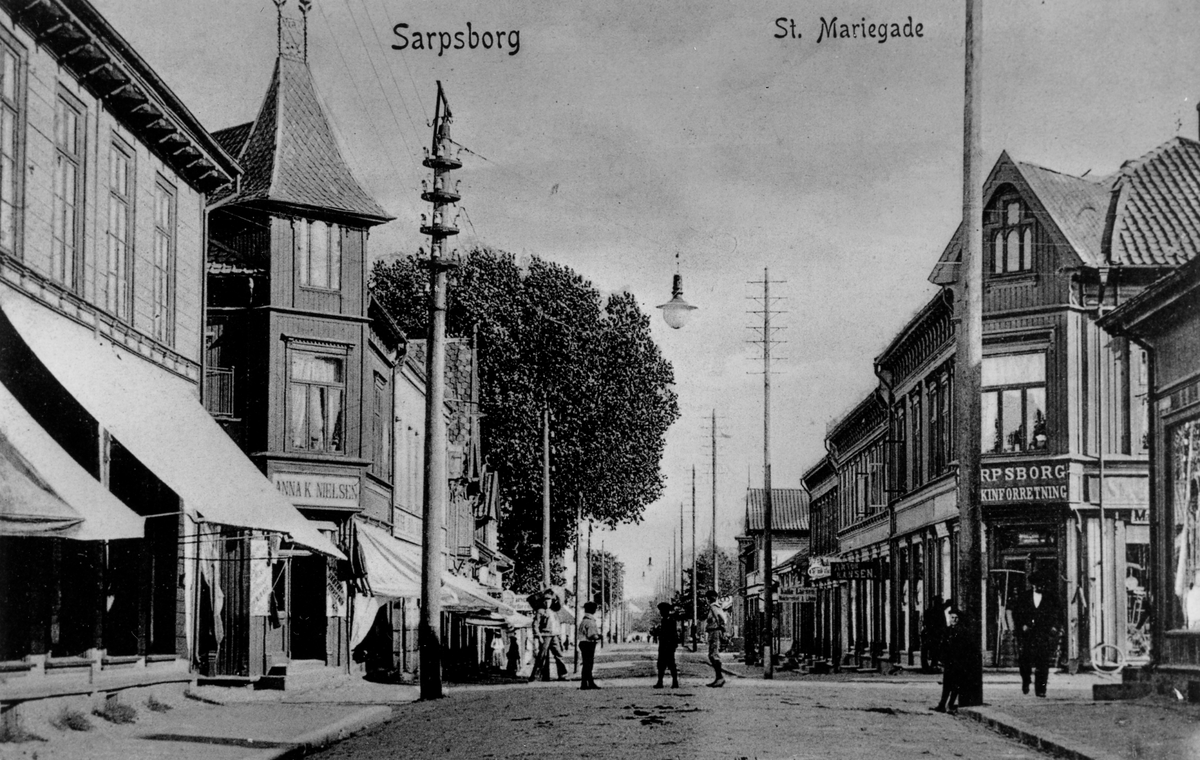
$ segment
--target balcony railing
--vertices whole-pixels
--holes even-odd
[[[228,368],[207,367],[205,378],[205,407],[214,417],[234,417],[234,369]]]

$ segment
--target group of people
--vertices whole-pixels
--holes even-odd
[[[1028,588],[1019,595],[1012,609],[1014,629],[1018,650],[1018,660],[1023,694],[1029,694],[1031,683],[1037,697],[1046,697],[1050,662],[1056,651],[1059,637],[1060,613],[1057,601],[1044,575],[1036,572],[1030,576]],[[967,634],[962,612],[950,602],[943,604],[945,611],[945,625],[940,628],[926,620],[926,638],[936,637],[937,645],[930,648],[929,664],[942,666],[942,696],[933,711],[955,713],[964,682],[972,640]]]
[[[540,597],[534,619],[534,630],[540,645],[529,680],[550,680],[550,662],[554,661],[559,682],[566,680],[567,668],[562,656],[555,614],[561,605],[554,590],[547,589]],[[680,642],[679,624],[685,617],[684,611],[664,601],[658,605],[661,621],[653,633],[657,635],[658,648],[656,665],[658,677],[653,688],[664,688],[664,675],[669,671],[672,678],[671,688],[679,688],[678,670],[674,653]],[[577,643],[581,660],[581,690],[600,689],[594,679],[595,650],[603,635],[595,616],[597,605],[590,601],[583,605],[584,614],[577,626]],[[714,671],[714,679],[706,686],[717,688],[724,686],[725,682],[720,656],[721,642],[727,626],[727,618],[717,599],[717,593],[711,590],[706,594],[707,608],[704,623],[707,638],[708,660]]]

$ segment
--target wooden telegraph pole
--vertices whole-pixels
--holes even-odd
[[[443,697],[440,662],[441,642],[441,581],[444,570],[442,554],[443,542],[442,532],[447,497],[446,432],[442,418],[445,393],[445,317],[447,297],[447,272],[455,263],[445,255],[445,238],[459,233],[448,218],[449,206],[460,199],[449,183],[449,172],[461,167],[461,162],[451,152],[450,125],[452,118],[440,81],[438,81],[433,130],[432,147],[422,164],[433,171],[433,184],[421,197],[433,204],[432,217],[419,231],[430,237],[430,273],[429,328],[427,352],[427,372],[425,458],[423,490],[422,575],[422,602],[419,623],[420,698],[425,700]]]
[[[982,207],[981,104],[982,0],[966,0],[964,105],[962,257],[958,279],[955,413],[958,468],[957,495],[960,516],[958,584],[959,606],[964,612],[972,646],[968,647],[960,700],[962,706],[981,705],[983,700],[982,657],[983,606],[982,583],[982,524],[980,496],[982,318]]]

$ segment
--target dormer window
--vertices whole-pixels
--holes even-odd
[[[1033,255],[1034,219],[1028,208],[1018,197],[1007,197],[995,202],[989,218],[990,226],[988,238],[990,242],[992,261],[992,270],[994,274],[1006,274],[1033,270]]]

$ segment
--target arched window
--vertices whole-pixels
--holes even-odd
[[[985,216],[985,239],[990,240],[993,274],[1006,274],[1033,270],[1034,220],[1028,208],[1019,197],[1012,195],[1000,195],[992,204]]]

